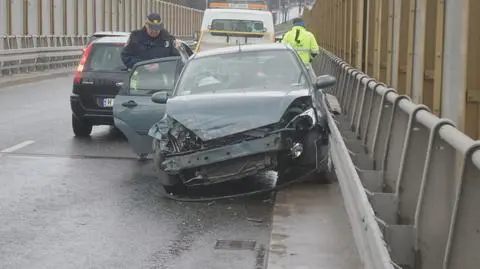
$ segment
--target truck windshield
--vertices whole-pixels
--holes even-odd
[[[262,21],[250,20],[225,19],[213,19],[211,26],[211,30],[220,31],[244,32],[265,32],[264,25]]]

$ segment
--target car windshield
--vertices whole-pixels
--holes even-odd
[[[150,64],[140,65],[135,68],[132,73],[130,81],[130,95],[150,96],[154,93],[160,91],[172,92],[175,84],[177,65],[177,61],[169,61],[165,62]]]
[[[186,66],[178,85],[176,95],[185,95],[222,92],[249,91],[256,91],[264,89],[280,91],[290,90],[294,87],[305,87],[306,83],[305,75],[293,53],[287,50],[273,50],[269,51],[261,51],[247,52],[213,55],[191,60],[189,64]]]
[[[246,32],[264,32],[264,25],[262,21],[248,20],[223,19],[214,19],[212,22],[211,26],[211,30],[223,31]]]

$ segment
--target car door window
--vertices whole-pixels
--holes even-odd
[[[165,61],[146,64],[138,66],[133,70],[129,82],[129,95],[136,96],[150,96],[156,92],[161,91],[165,91],[169,93],[173,91],[178,73],[179,61],[175,60]]]

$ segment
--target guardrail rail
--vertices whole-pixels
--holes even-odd
[[[412,103],[408,96],[398,95],[395,89],[388,87],[356,69],[327,50],[323,49],[312,65],[318,74],[330,74],[337,77],[338,83],[332,90],[342,106],[343,113],[336,124],[331,120],[333,128],[332,155],[359,250],[366,268],[441,269],[479,269],[480,226],[480,141],[475,141],[458,130],[451,121],[437,117],[425,106]],[[383,244],[387,247],[389,256],[385,256]]]
[[[73,69],[78,63],[82,54],[82,50],[88,42],[88,36],[4,36],[0,38],[0,77],[3,77],[27,73],[43,71],[65,69]],[[177,36],[177,38],[186,41],[190,44],[193,39],[193,36]]]
[[[82,49],[87,41],[87,36],[4,36],[0,38],[0,76],[10,76],[16,74],[43,71],[54,69],[74,67],[77,63],[82,53]]]

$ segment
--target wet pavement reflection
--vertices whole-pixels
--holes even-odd
[[[272,202],[269,194],[249,198],[201,203],[176,202],[162,197],[163,191],[157,179],[151,161],[138,162],[124,138],[109,127],[96,127],[90,139],[73,139],[70,122],[69,93],[72,77],[19,86],[0,90],[0,103],[10,104],[0,108],[0,268],[233,268],[264,268],[265,254],[269,241],[272,210]],[[189,196],[200,197],[232,194],[270,187],[274,184],[275,175],[268,174],[206,188],[197,188],[187,191]]]

